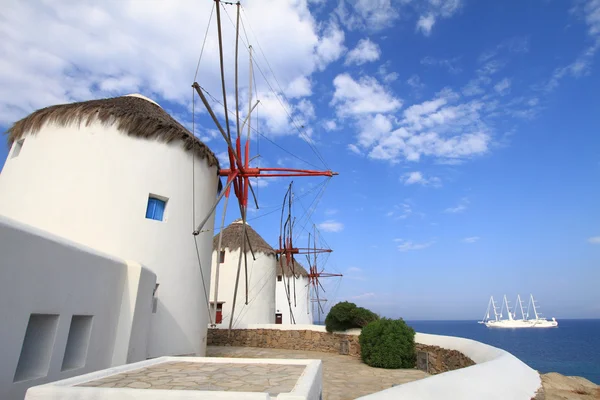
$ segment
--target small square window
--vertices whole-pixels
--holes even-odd
[[[282,281],[282,276],[280,275],[277,276],[277,281]]]
[[[13,158],[17,157],[20,153],[22,149],[23,145],[25,139],[21,139],[17,141],[16,141],[13,146],[14,147],[11,158]]]
[[[155,220],[160,221],[164,221],[164,215],[166,204],[166,199],[155,197],[157,196],[149,195],[146,213],[146,218]]]

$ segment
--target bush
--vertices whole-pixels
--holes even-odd
[[[357,307],[353,313],[353,322],[356,327],[362,328],[366,326],[371,322],[378,320],[379,316],[373,312],[369,310],[362,307]]]
[[[341,302],[332,307],[325,320],[325,324],[327,332],[339,331],[343,331],[354,328],[361,328],[365,326],[369,323],[379,318],[376,314],[369,310],[361,307],[357,307],[354,303],[346,302]]]
[[[401,319],[396,320],[383,318],[372,322],[363,328],[359,338],[359,342],[361,347],[361,357],[364,363],[372,367],[393,369],[404,368],[414,368],[416,364],[416,353],[414,337],[416,332]]]

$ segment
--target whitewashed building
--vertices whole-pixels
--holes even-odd
[[[235,310],[233,316],[233,327],[249,324],[275,324],[275,296],[276,262],[275,250],[248,224],[246,224],[247,233],[254,256],[247,245],[246,252],[248,266],[247,271],[248,302],[246,305],[246,285],[245,262],[242,256]],[[217,266],[218,262],[218,294],[215,324],[228,327],[231,316],[235,285],[240,255],[242,251],[243,227],[242,220],[238,219],[222,230],[222,237],[221,248],[218,247],[219,234],[215,235],[213,239],[213,264],[211,282],[211,307],[214,307]]]
[[[277,266],[276,303],[276,323],[285,324],[314,324],[313,320],[309,281],[306,269],[295,260],[294,271],[284,264],[283,269],[278,261]]]
[[[219,184],[217,159],[211,151],[153,101],[140,95],[53,106],[39,110],[19,121],[7,132],[11,148],[0,178],[0,305],[0,317],[3,322],[0,338],[0,398],[20,398],[28,386],[150,357],[185,354],[204,355],[208,321],[206,294],[210,286],[211,248],[212,235],[208,232],[193,236],[194,227],[207,213],[215,200]],[[212,227],[215,219],[211,217],[206,226]]]

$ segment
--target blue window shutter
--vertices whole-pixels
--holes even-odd
[[[146,213],[146,218],[161,221],[163,220],[166,202],[157,198],[149,197],[148,202]]]
[[[149,198],[148,201],[147,209],[146,214],[146,218],[150,219],[154,219],[154,212],[156,203],[155,200],[157,199]]]
[[[157,220],[162,221],[163,219],[164,212],[165,206],[165,202],[161,200],[155,199],[156,203],[154,215],[154,219]]]

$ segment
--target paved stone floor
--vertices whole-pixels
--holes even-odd
[[[291,392],[306,366],[271,364],[244,364],[222,363],[167,362],[140,369],[114,375],[85,383],[78,386],[150,389],[232,391],[259,392],[267,392],[272,395]]]
[[[389,388],[393,385],[406,383],[427,377],[427,373],[416,369],[402,370],[390,370],[368,367],[360,359],[349,356],[309,351],[304,351],[243,347],[226,347],[208,346],[206,355],[213,357],[256,358],[273,358],[278,359],[282,358],[299,359],[321,359],[323,363],[323,400],[349,400]]]

